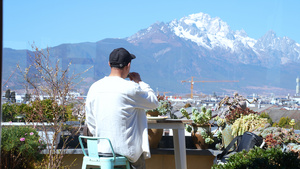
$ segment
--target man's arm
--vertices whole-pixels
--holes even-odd
[[[153,109],[157,107],[158,105],[158,101],[156,96],[154,92],[150,87],[150,86],[142,81],[140,76],[139,74],[135,72],[130,72],[128,76],[129,76],[130,80],[134,81],[135,83],[139,84],[141,90],[137,91],[136,96],[136,104],[146,109]]]

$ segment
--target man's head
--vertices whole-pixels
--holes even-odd
[[[128,65],[131,61],[131,60],[136,58],[135,55],[129,53],[126,49],[122,48],[116,48],[118,49],[114,49],[110,54],[109,59],[110,66],[115,68],[121,68],[121,69]]]

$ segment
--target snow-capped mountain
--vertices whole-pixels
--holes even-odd
[[[261,57],[265,60],[272,59],[279,61],[282,65],[289,63],[294,63],[292,62],[300,63],[300,44],[297,43],[293,40],[287,37],[283,37],[281,38],[276,36],[276,33],[273,31],[269,31],[262,37],[258,40],[254,47],[258,52],[258,55]]]
[[[109,53],[115,48],[122,46],[137,56],[132,65],[132,71],[138,72],[142,75],[142,79],[149,83],[154,89],[176,93],[186,93],[190,92],[190,84],[186,83],[181,83],[182,79],[188,81],[193,76],[195,80],[222,81],[226,80],[233,81],[240,81],[236,83],[194,83],[194,93],[204,93],[211,94],[214,92],[221,94],[227,93],[231,94],[235,91],[250,94],[254,92],[261,93],[295,93],[295,78],[300,76],[300,45],[288,37],[277,37],[275,32],[269,31],[265,35],[258,39],[254,39],[248,36],[244,30],[231,30],[229,25],[218,17],[212,18],[207,14],[199,13],[189,15],[178,20],[174,20],[167,23],[161,22],[157,22],[127,38],[121,39],[116,39],[110,38],[101,40],[95,43],[64,44],[51,48],[50,53],[62,60],[62,65],[68,65],[71,61],[74,65],[74,71],[82,72],[91,66],[94,66],[92,72],[86,75],[87,79],[85,86],[80,89],[87,89],[92,82],[101,78],[109,73],[109,68],[107,65]],[[6,81],[14,70],[17,61],[26,66],[26,58],[28,51],[16,50],[5,48],[3,52],[3,59],[4,67],[3,69],[4,81]],[[13,85],[11,81],[10,87]]]
[[[295,62],[300,64],[300,45],[287,37],[280,38],[276,36],[275,32],[271,31],[267,32],[264,36],[257,40],[247,36],[247,33],[243,30],[236,30],[238,31],[231,30],[229,25],[218,17],[212,18],[207,14],[201,13],[197,13],[182,18],[178,20],[174,20],[166,24],[164,23],[155,23],[148,28],[140,31],[127,39],[130,43],[139,44],[145,43],[146,40],[149,43],[168,43],[178,45],[182,40],[194,42],[198,46],[198,50],[207,51],[204,53],[213,53],[217,52],[220,59],[224,59],[233,62],[237,62],[245,64],[252,64],[256,65],[258,64],[267,67],[274,65],[274,63],[280,62],[280,64],[285,64]],[[149,41],[149,36],[152,39]],[[214,54],[210,55],[214,57]]]
[[[174,19],[169,25],[171,30],[178,36],[185,39],[190,40],[196,43],[200,46],[203,46],[209,49],[212,49],[218,47],[229,49],[233,51],[235,50],[236,46],[235,44],[239,44],[239,43],[243,44],[247,48],[252,47],[257,41],[248,37],[245,31],[239,31],[235,32],[231,30],[227,23],[223,21],[217,17],[212,19],[208,14],[200,13],[197,14],[193,14],[182,18],[178,21]]]

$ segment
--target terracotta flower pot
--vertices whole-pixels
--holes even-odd
[[[201,132],[204,128],[208,133],[211,133],[211,126],[209,125],[194,125],[196,124],[192,125],[193,129],[193,132],[192,130],[191,135],[193,142],[195,145],[197,149],[208,149],[209,145],[210,144],[205,143],[205,139],[201,136]]]
[[[148,135],[149,145],[151,149],[153,149],[157,148],[162,137],[163,133],[163,129],[148,129]]]
[[[157,148],[160,141],[162,137],[163,133],[163,129],[148,129],[148,135],[149,145],[151,149],[153,149]],[[147,112],[147,116],[156,117],[159,115],[159,112],[155,110],[148,110]]]

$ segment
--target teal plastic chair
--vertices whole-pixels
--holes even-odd
[[[85,136],[79,136],[79,140],[84,156],[83,158],[82,169],[86,169],[86,165],[98,166],[102,169],[114,169],[115,166],[124,166],[127,168],[125,169],[130,169],[129,161],[126,157],[118,155],[116,155],[113,149],[111,142],[108,138],[93,137]],[[111,150],[112,153],[104,154],[100,154],[99,156],[98,147],[98,140],[100,140],[100,139],[108,141],[110,146]],[[84,145],[83,144],[82,139],[86,139],[87,141],[87,149],[88,155],[85,151]]]

